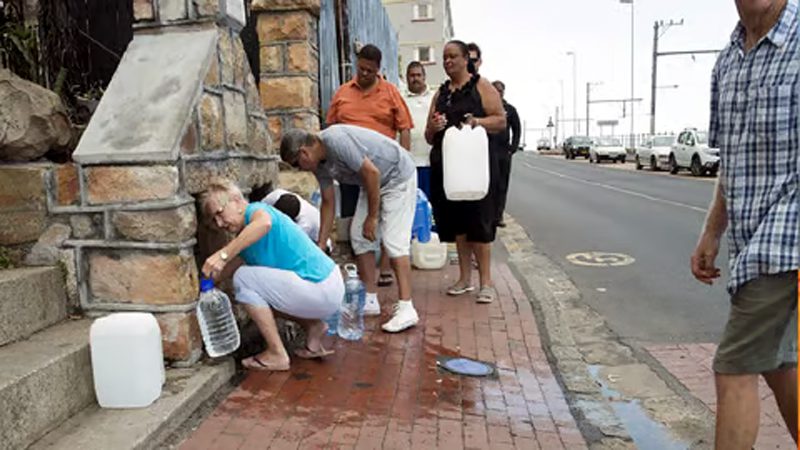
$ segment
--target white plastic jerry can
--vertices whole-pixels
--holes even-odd
[[[446,243],[440,243],[437,233],[431,232],[429,241],[425,243],[420,243],[417,239],[413,239],[411,245],[412,263],[416,268],[426,270],[435,270],[443,268],[446,264],[448,259],[448,249]]]
[[[104,408],[139,408],[148,406],[160,397],[165,379],[161,331],[157,321],[151,313],[115,313],[95,320],[90,329],[90,339],[91,359],[96,397],[100,406]]]
[[[460,129],[453,127],[448,128],[444,135],[442,152],[444,189],[447,199],[453,201],[471,201],[483,199],[489,191],[490,177],[490,167],[488,137],[485,129],[479,126],[474,128],[466,125]]]

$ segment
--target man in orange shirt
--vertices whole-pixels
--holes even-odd
[[[342,124],[361,126],[380,133],[392,139],[398,139],[403,148],[410,151],[410,129],[414,126],[410,112],[398,89],[379,75],[382,57],[381,51],[375,45],[369,44],[361,48],[357,54],[357,70],[356,77],[339,88],[332,99],[326,119],[327,125]],[[359,187],[343,184],[340,186],[341,198],[341,217],[353,217],[359,194]],[[381,258],[378,286],[389,286],[392,282],[392,272],[385,250]],[[380,311],[377,301],[377,294],[368,292],[365,312],[369,315],[379,315]]]

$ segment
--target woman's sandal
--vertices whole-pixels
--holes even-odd
[[[321,347],[319,351],[313,351],[307,346],[303,348],[299,348],[294,351],[295,356],[304,359],[319,359],[328,356],[333,355],[335,352],[332,350],[327,350]]]
[[[377,283],[377,286],[381,287],[385,287],[390,286],[393,284],[393,274],[389,273],[380,273],[379,276]]]
[[[496,289],[492,286],[482,286],[476,297],[476,302],[484,304],[492,303],[496,299],[497,295]]]
[[[259,359],[255,355],[248,358],[242,359],[242,366],[247,369],[252,370],[272,372],[273,371],[287,371],[291,368],[288,362],[285,366],[281,365],[266,364]]]
[[[465,285],[467,286],[455,284],[449,288],[446,293],[451,296],[456,296],[471,292],[475,290],[475,287],[470,285]]]

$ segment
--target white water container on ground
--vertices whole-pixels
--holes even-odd
[[[421,243],[416,239],[412,239],[411,248],[412,263],[416,268],[426,270],[435,270],[443,268],[446,265],[448,257],[448,249],[446,243],[440,243],[437,233],[431,233],[429,242]]]
[[[488,193],[490,181],[490,167],[488,137],[485,129],[479,126],[474,128],[465,125],[460,129],[453,127],[448,128],[444,136],[442,149],[444,190],[448,200],[455,201],[471,201],[483,199]]]
[[[155,317],[149,313],[132,313],[115,313],[95,320],[90,329],[90,340],[91,358],[95,390],[98,403],[102,408],[140,408],[148,406],[160,397],[165,379],[161,330]]]

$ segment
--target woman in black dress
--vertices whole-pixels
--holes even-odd
[[[495,238],[496,230],[494,193],[496,189],[498,165],[496,155],[506,150],[499,135],[506,127],[506,119],[499,94],[490,83],[475,72],[473,63],[469,61],[467,46],[463,42],[454,40],[447,43],[443,53],[443,66],[449,78],[439,89],[432,102],[425,133],[427,141],[433,146],[430,157],[431,167],[431,200],[438,233],[443,242],[456,242],[459,259],[460,276],[458,281],[448,289],[448,295],[460,295],[475,290],[471,284],[472,254],[477,261],[480,279],[480,288],[477,298],[477,302],[488,303],[497,298],[491,277],[491,245]],[[489,135],[490,167],[490,191],[481,201],[451,201],[446,199],[443,182],[442,145],[445,129],[452,126],[483,126]]]

